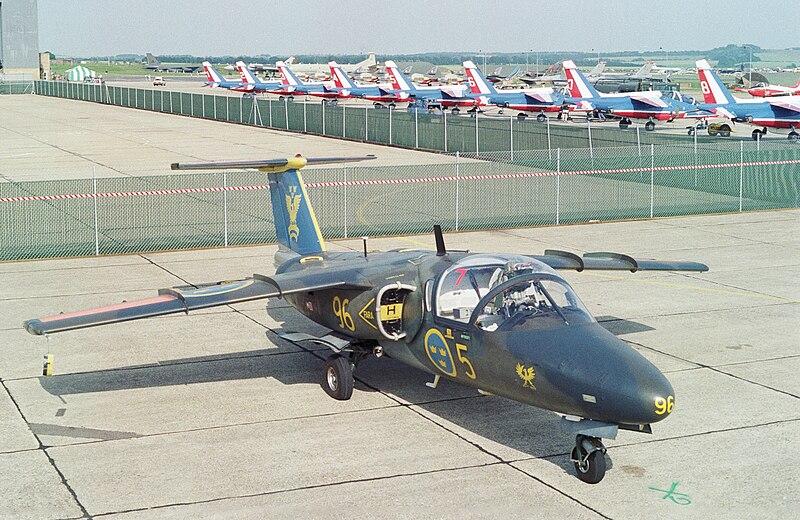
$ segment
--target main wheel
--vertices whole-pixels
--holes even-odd
[[[645,130],[648,131],[653,131],[655,128],[655,124],[653,121],[649,121],[645,123]]]
[[[340,400],[347,400],[352,396],[354,383],[353,372],[353,368],[349,360],[345,357],[339,354],[334,354],[327,359],[325,366],[325,378],[324,385],[326,392],[335,399]]]
[[[541,123],[545,122],[547,118],[546,117],[543,113],[541,113],[536,116],[536,118],[537,122]]]
[[[523,113],[518,113],[517,116],[518,121],[523,121],[528,118],[527,114]]]
[[[629,127],[630,123],[630,122],[625,119],[621,119],[619,122],[619,128],[622,129],[626,129]]]
[[[730,137],[731,133],[731,129],[729,125],[725,124],[723,124],[719,129],[719,135],[722,137],[726,137],[724,138]]]
[[[791,131],[788,135],[788,139],[789,141],[794,143],[798,142],[798,139],[800,139],[800,134],[794,131]]]
[[[763,135],[759,129],[754,129],[751,135],[751,136],[754,141],[759,141],[763,136]]]
[[[453,115],[459,115],[460,111],[461,110],[457,107],[453,107],[455,108],[452,108],[451,113]]]
[[[571,457],[573,461],[578,460],[579,462],[573,462],[576,470],[576,475],[582,481],[591,484],[599,483],[604,477],[606,470],[605,454],[601,449],[593,452],[586,458],[585,462],[581,462],[585,454],[584,449],[577,446],[572,449]]]

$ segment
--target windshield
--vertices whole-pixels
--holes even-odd
[[[474,321],[476,326],[488,331],[506,331],[526,329],[540,329],[588,323],[594,320],[566,282],[548,274],[535,275],[528,272],[527,276],[509,278],[508,282],[499,287],[489,295],[489,299],[483,302]]]

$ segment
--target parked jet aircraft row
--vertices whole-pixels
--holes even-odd
[[[703,120],[713,117],[722,117],[734,122],[743,122],[763,127],[752,132],[753,139],[759,139],[767,133],[767,128],[789,129],[789,140],[797,141],[800,136],[800,96],[792,95],[743,100],[732,96],[706,60],[697,61],[697,68],[705,103],[695,104],[679,95],[667,95],[657,91],[605,94],[598,92],[571,60],[563,63],[566,86],[562,93],[553,88],[529,88],[498,91],[471,61],[463,62],[468,85],[419,86],[409,80],[393,61],[386,61],[386,69],[390,80],[388,84],[357,84],[336,62],[329,62],[332,81],[302,82],[284,62],[277,62],[281,80],[268,81],[259,78],[242,62],[236,62],[241,77],[238,81],[225,79],[207,62],[202,63],[207,75],[207,86],[249,93],[265,93],[291,99],[296,95],[317,97],[333,101],[356,98],[372,101],[376,106],[385,105],[392,107],[399,103],[418,103],[428,107],[451,109],[455,115],[463,108],[474,110],[492,106],[520,111],[519,118],[535,113],[538,121],[545,121],[547,113],[582,112],[618,118],[620,128],[627,128],[633,119],[645,120],[645,130],[654,130],[656,121],[670,121],[681,118]],[[730,127],[723,124],[721,134],[729,135]]]

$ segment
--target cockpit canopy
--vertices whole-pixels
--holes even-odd
[[[441,274],[436,289],[436,313],[439,317],[476,326],[488,331],[502,331],[539,328],[549,328],[591,322],[592,318],[569,285],[548,266],[532,258],[515,255],[474,255],[465,258]]]

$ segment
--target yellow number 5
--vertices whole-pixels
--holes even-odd
[[[355,331],[355,325],[352,316],[348,313],[346,309],[350,299],[341,300],[338,295],[333,298],[332,306],[334,314],[339,318],[339,324],[340,328],[347,329],[351,331]]]
[[[476,379],[476,374],[473,366],[469,359],[461,353],[467,351],[467,346],[456,342],[456,347],[458,359],[462,364],[466,365],[467,369],[464,373],[471,379]]]
[[[668,414],[672,412],[674,405],[674,397],[670,395],[665,399],[662,397],[655,397],[655,413],[659,415]]]

